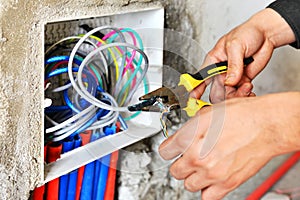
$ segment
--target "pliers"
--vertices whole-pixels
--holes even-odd
[[[190,97],[189,94],[192,90],[208,79],[219,74],[227,72],[227,68],[228,62],[224,61],[218,63],[212,64],[202,69],[195,74],[185,73],[180,75],[180,80],[177,86],[173,88],[164,87],[164,86],[160,88],[142,96],[138,99],[143,102],[137,104],[129,106],[128,109],[130,111],[143,111],[162,112],[162,110],[166,108],[171,109],[176,109],[180,108],[186,111],[187,115],[190,117],[194,116],[203,106],[211,105],[210,103],[197,99]],[[244,59],[244,65],[247,65],[254,61],[253,57],[249,57]]]

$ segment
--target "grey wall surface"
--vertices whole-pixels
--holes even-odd
[[[130,11],[157,3],[161,3],[166,8],[166,27],[178,31],[195,40],[203,49],[192,49],[186,44],[182,44],[180,48],[187,51],[190,56],[192,50],[195,57],[191,55],[193,62],[201,64],[201,56],[196,56],[208,51],[214,44],[220,36],[228,31],[233,27],[245,20],[256,11],[265,7],[271,1],[251,1],[247,2],[235,0],[224,1],[194,0],[163,0],[159,1],[143,0],[91,0],[87,1],[59,0],[30,1],[20,0],[0,0],[0,181],[0,193],[1,199],[27,199],[31,190],[41,178],[41,139],[42,124],[43,64],[43,27],[46,22],[91,16]],[[182,182],[174,180],[168,173],[168,163],[164,163],[156,153],[158,145],[164,138],[157,136],[132,147],[132,152],[138,153],[143,162],[138,162],[137,168],[142,170],[142,173],[132,173],[131,166],[136,164],[137,154],[133,153],[129,156],[122,156],[121,170],[119,184],[119,199],[199,199],[200,193],[195,194],[184,191]],[[255,91],[260,95],[265,93],[299,89],[299,52],[287,47],[276,51],[267,69],[257,78]],[[260,174],[244,186],[232,193],[228,199],[240,199],[249,192],[279,163],[274,161]],[[192,70],[183,65],[176,65],[179,71]],[[170,63],[175,61],[166,55],[165,60]],[[158,165],[162,167],[158,170]]]
[[[48,22],[65,20],[77,18],[83,18],[121,12],[132,11],[140,8],[144,8],[148,0],[141,0],[133,2],[124,0],[112,0],[108,1],[104,0],[77,1],[61,0],[30,1],[22,0],[18,1],[12,0],[1,0],[0,3],[0,180],[0,193],[1,199],[28,199],[30,192],[42,178],[42,143],[41,145],[43,131],[42,127],[43,95],[43,59],[44,49],[43,45],[44,29],[44,24]]]

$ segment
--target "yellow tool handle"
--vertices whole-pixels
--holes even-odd
[[[188,92],[190,92],[199,85],[206,80],[210,78],[219,74],[227,72],[227,61],[223,61],[225,62],[216,63],[208,66],[202,69],[198,72],[194,74],[185,73],[180,76],[180,81],[178,85],[182,85],[186,88]]]
[[[184,108],[182,109],[186,111],[186,112],[189,117],[193,117],[201,108],[205,106],[209,106],[213,104],[200,100],[202,99],[189,98],[187,104],[188,105]]]
[[[186,73],[181,75],[180,78],[179,86],[184,86],[188,92],[190,92],[195,88],[206,80],[216,75],[221,74],[227,72],[227,68],[228,62],[224,61],[225,62],[221,62],[210,65],[202,69],[198,72],[194,74],[190,74]],[[187,107],[185,108],[184,109],[190,117],[194,116],[198,110],[205,106],[211,105],[210,103],[195,99],[191,98],[189,98],[187,103]],[[244,59],[244,65],[247,65],[254,61],[253,57],[249,57]]]

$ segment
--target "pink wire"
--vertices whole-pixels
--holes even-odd
[[[129,60],[126,55],[126,60],[127,64],[124,69],[123,72],[122,76],[124,76],[124,75],[129,68],[132,67],[133,67],[132,64],[134,58],[136,54],[136,52],[137,51],[133,50],[132,54]],[[110,37],[116,33],[116,31],[112,31],[108,33],[102,38],[102,40],[106,40]],[[133,33],[129,32],[127,33],[130,35],[133,40],[133,44],[136,46],[137,42],[136,44],[136,39]],[[120,47],[116,47],[122,54],[124,53]],[[101,44],[103,43],[99,42],[98,41],[97,46],[101,46]],[[118,29],[121,31],[122,29],[123,28]],[[134,82],[135,84],[135,81]]]

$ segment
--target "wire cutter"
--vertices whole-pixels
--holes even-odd
[[[228,62],[224,61],[218,63],[212,64],[202,69],[195,74],[185,73],[180,75],[180,80],[178,84],[175,88],[168,88],[164,86],[140,97],[139,100],[143,102],[137,104],[129,106],[128,109],[130,111],[145,111],[162,112],[162,105],[170,109],[175,109],[180,108],[186,111],[187,115],[190,117],[194,116],[202,107],[207,106],[212,104],[201,100],[189,97],[189,93],[195,88],[208,79],[219,74],[227,72],[227,68]],[[249,64],[254,61],[253,57],[249,57],[244,59],[244,64],[245,66]]]

